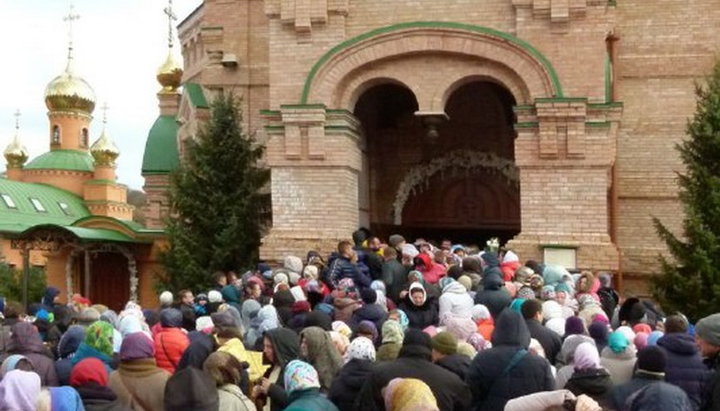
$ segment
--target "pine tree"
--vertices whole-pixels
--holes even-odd
[[[662,273],[653,279],[653,295],[668,312],[679,311],[685,314],[693,321],[720,310],[720,61],[718,61],[705,86],[696,86],[697,101],[695,114],[687,127],[688,139],[676,147],[687,170],[678,176],[680,189],[679,197],[684,207],[683,237],[676,236],[658,220],[654,219],[656,229],[660,237],[667,245],[673,260],[661,257]]]
[[[243,133],[241,123],[241,114],[238,101],[232,94],[221,94],[210,105],[211,118],[199,131],[195,138],[187,139],[186,154],[180,167],[172,174],[169,192],[171,215],[168,219],[166,231],[169,239],[169,246],[161,258],[168,276],[159,277],[160,286],[174,291],[184,288],[195,290],[207,290],[212,283],[211,274],[218,270],[237,270],[251,267],[257,258],[257,253],[268,206],[268,196],[260,191],[269,180],[269,171],[258,166],[263,153],[263,147],[255,144],[254,139]]]

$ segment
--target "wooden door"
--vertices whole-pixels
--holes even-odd
[[[89,297],[94,304],[102,304],[119,313],[122,310],[129,299],[129,289],[130,285],[127,258],[123,255],[119,253],[109,252],[101,252],[94,255],[91,261],[91,274],[90,295]]]

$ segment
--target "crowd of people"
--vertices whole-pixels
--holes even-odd
[[[61,410],[291,410],[377,410],[400,411],[460,410],[682,410],[720,410],[720,314],[711,315],[693,324],[679,312],[668,315],[650,301],[618,296],[609,273],[571,272],[562,267],[530,261],[523,263],[512,250],[458,246],[446,240],[436,244],[420,240],[410,243],[398,234],[389,237],[387,243],[359,229],[351,241],[342,241],[328,259],[313,250],[303,259],[288,255],[280,268],[263,264],[244,274],[215,272],[213,289],[160,293],[157,308],[143,308],[131,300],[119,313],[76,294],[63,305],[58,288],[48,287],[42,302],[28,307],[0,298],[0,411]]]

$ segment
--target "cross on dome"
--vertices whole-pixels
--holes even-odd
[[[164,8],[164,12],[168,18],[168,45],[171,49],[173,46],[172,25],[173,21],[177,21],[178,18],[172,9],[172,0],[168,0],[168,7]]]

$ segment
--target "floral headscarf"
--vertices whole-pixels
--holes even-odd
[[[404,337],[404,332],[402,327],[399,322],[392,320],[388,320],[383,323],[382,330],[382,343],[402,344]]]
[[[112,357],[113,353],[113,327],[108,323],[102,321],[98,321],[89,326],[86,330],[84,343],[109,357]]]
[[[298,391],[314,388],[320,388],[320,383],[317,371],[315,369],[312,365],[300,360],[291,360],[285,368],[284,379],[284,384],[285,388],[289,394]]]
[[[374,345],[371,340],[365,337],[357,337],[351,342],[346,354],[345,359],[346,363],[354,359],[362,360],[375,361],[376,355],[376,351]]]
[[[409,378],[395,378],[389,382],[387,386],[383,391],[383,396],[385,404],[385,409],[389,411],[430,411],[439,410],[436,399],[428,385],[419,379]]]

